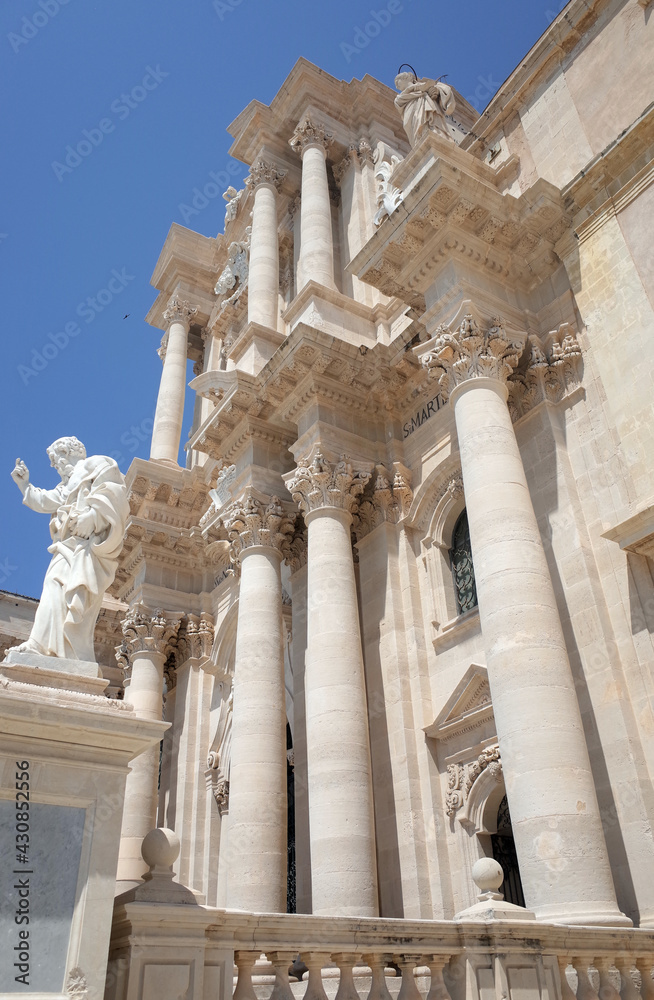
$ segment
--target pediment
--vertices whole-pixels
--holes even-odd
[[[433,723],[424,728],[426,735],[443,741],[475,728],[492,717],[493,713],[490,689],[486,667],[478,664],[471,664],[455,688]]]

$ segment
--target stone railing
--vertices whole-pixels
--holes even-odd
[[[650,1000],[654,1000],[654,930],[549,924],[536,921],[528,911],[502,903],[498,893],[486,893],[476,905],[452,921],[258,914],[216,909],[198,904],[190,891],[172,881],[172,868],[154,865],[142,886],[116,899],[105,1000],[327,1000],[509,1000]]]

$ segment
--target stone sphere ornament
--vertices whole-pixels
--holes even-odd
[[[141,848],[141,852],[143,859],[152,870],[170,869],[179,855],[180,849],[180,840],[173,830],[166,828],[154,828],[144,837]]]
[[[497,892],[499,888],[504,880],[504,873],[500,864],[493,858],[485,857],[476,861],[472,868],[471,873],[473,880],[482,893],[489,892]]]

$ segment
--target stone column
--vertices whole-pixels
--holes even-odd
[[[280,566],[292,533],[292,523],[276,497],[268,499],[250,489],[245,498],[229,506],[221,519],[232,541],[234,559],[240,561],[241,572],[234,674],[231,761],[229,792],[229,854],[227,907],[258,912],[286,912],[287,878],[287,778],[282,595]]]
[[[260,159],[250,169],[250,175],[246,183],[254,192],[254,200],[250,246],[248,309],[248,322],[253,322],[277,330],[279,283],[279,250],[277,226],[277,193],[285,175],[285,171],[278,171],[273,164]]]
[[[374,818],[366,693],[350,530],[357,499],[371,475],[356,471],[344,460],[333,467],[317,453],[311,462],[301,462],[296,470],[284,477],[290,492],[302,511],[308,528],[307,635],[305,678],[307,758],[313,913],[321,915],[377,916],[378,904]]]
[[[163,679],[164,665],[180,622],[168,620],[159,609],[153,613],[142,607],[133,607],[122,624],[124,639],[122,646],[117,648],[118,659],[127,660],[131,673],[125,688],[125,702],[133,705],[136,713],[142,718],[161,721],[163,704]],[[156,745],[132,761],[126,784],[117,877],[117,881],[137,882],[148,868],[141,856],[142,840],[150,830],[156,826],[157,813],[160,748]]]
[[[508,799],[526,903],[540,919],[584,924],[629,922],[618,910],[583,726],[554,591],[508,407],[507,379],[519,361],[527,336],[507,332],[496,318],[483,333],[469,314],[457,329],[438,328],[433,350],[423,359],[454,407],[483,639]]]
[[[159,353],[163,361],[163,367],[155,414],[150,455],[151,459],[177,465],[181,436],[187,378],[186,374],[187,358],[187,340],[191,319],[198,310],[176,296],[172,297],[163,317],[168,325]]]
[[[326,152],[333,139],[332,135],[326,131],[323,125],[315,124],[308,118],[296,127],[289,144],[302,158],[301,213],[301,247],[298,268],[298,291],[311,280],[335,290],[331,210],[326,164]]]

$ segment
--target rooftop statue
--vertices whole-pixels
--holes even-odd
[[[114,460],[105,456],[87,457],[85,447],[76,437],[62,437],[46,449],[52,465],[60,475],[62,481],[52,490],[39,489],[30,484],[27,466],[19,458],[11,475],[23,495],[23,503],[33,510],[51,514],[50,525],[52,559],[45,576],[42,594],[30,636],[27,641],[14,648],[16,652],[31,652],[56,657],[94,661],[94,630],[104,593],[114,580],[129,509],[125,479]]]
[[[456,103],[452,88],[442,82],[424,78],[418,79],[414,72],[399,72],[394,81],[399,94],[395,99],[395,105],[403,115],[403,124],[412,148],[416,147],[427,131],[432,131],[452,140],[445,117],[453,113]]]

